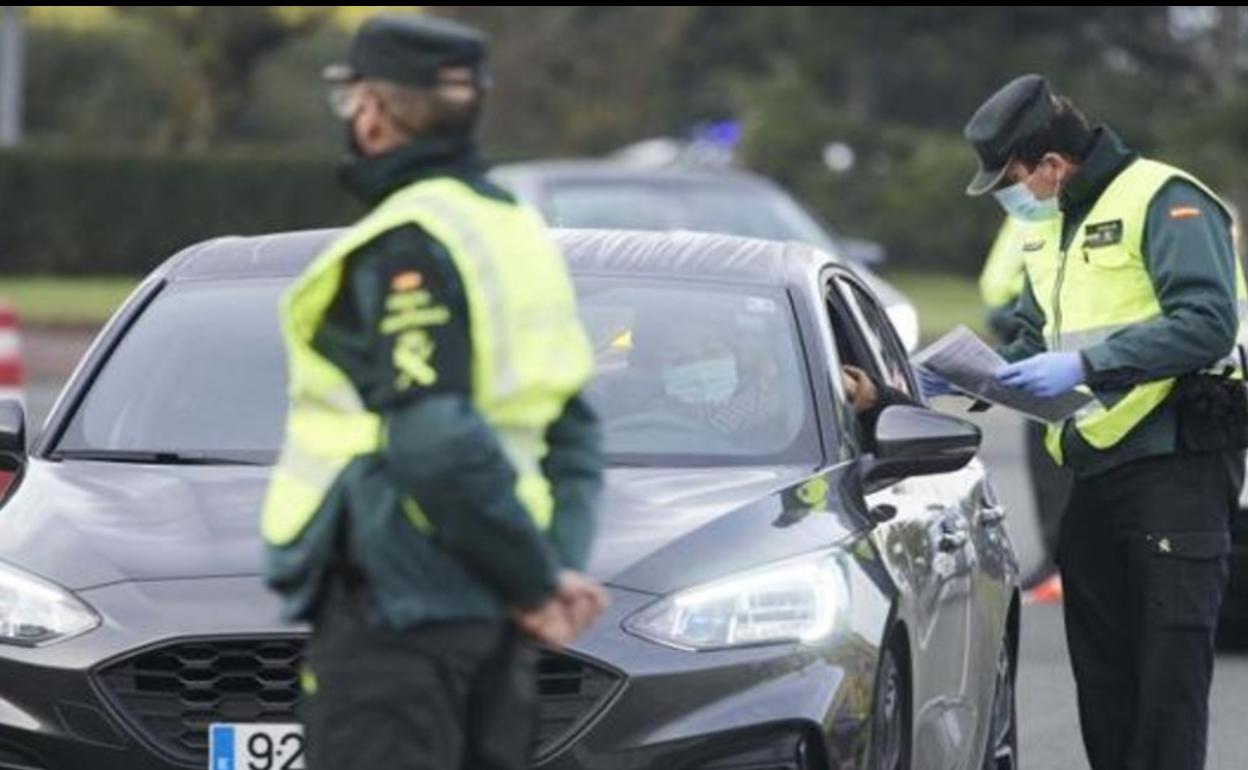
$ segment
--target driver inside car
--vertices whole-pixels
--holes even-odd
[[[629,327],[612,330],[610,349],[626,352],[623,366],[602,367],[594,387],[608,423],[648,419],[699,434],[709,441],[780,443],[792,430],[785,377],[797,373],[786,373],[770,343],[775,333],[756,318],[721,324],[710,322],[706,315],[687,310],[637,317]],[[889,386],[858,366],[842,365],[842,384],[846,399],[857,416],[869,448],[879,414],[887,405],[916,403],[907,393]]]

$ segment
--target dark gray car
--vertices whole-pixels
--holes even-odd
[[[579,231],[558,234],[571,266],[599,368],[590,394],[605,423],[611,465],[591,572],[608,586],[613,601],[607,615],[570,649],[541,654],[538,766],[552,770],[643,768],[714,770],[788,770],[1015,767],[1014,677],[1019,617],[1016,562],[977,452],[976,427],[918,406],[889,406],[869,435],[845,399],[840,366],[854,362],[901,391],[916,392],[908,361],[876,298],[848,270],[810,246],[711,235]],[[210,241],[176,255],[147,279],[101,333],[66,387],[28,454],[16,405],[0,408],[0,454],[21,468],[0,510],[0,769],[161,770],[208,767],[210,724],[274,724],[295,722],[303,629],[284,625],[262,579],[257,513],[285,415],[285,370],[275,305],[283,288],[334,235],[326,231]],[[297,735],[288,743],[249,742],[244,761],[220,760],[212,770],[291,770],[302,766]]]

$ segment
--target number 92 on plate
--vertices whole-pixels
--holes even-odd
[[[304,770],[304,737],[302,724],[283,724],[213,723],[209,730],[210,745],[208,770]]]

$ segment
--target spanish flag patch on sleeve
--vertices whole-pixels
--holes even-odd
[[[1201,216],[1201,211],[1198,207],[1192,206],[1176,206],[1169,209],[1169,217],[1176,220],[1189,219]]]

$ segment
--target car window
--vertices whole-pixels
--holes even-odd
[[[639,230],[665,230],[678,229],[808,243],[833,253],[837,251],[831,239],[818,222],[786,194],[764,186],[674,181],[662,183],[644,183],[613,180],[608,183],[583,181],[554,183],[548,186],[543,208],[552,226],[575,228],[605,228]]]
[[[880,366],[876,361],[859,328],[860,323],[834,286],[827,284],[824,308],[826,314],[825,319],[829,326],[834,340],[840,371],[836,372],[839,381],[834,389],[837,394],[835,404],[838,421],[845,432],[856,436],[860,446],[865,438],[855,409],[845,400],[844,367],[849,366],[860,368],[877,381],[881,379]]]
[[[709,286],[703,283],[639,284],[633,279],[596,278],[579,280],[580,308],[596,357],[596,376],[587,395],[603,422],[608,455],[623,463],[697,465],[818,462],[819,449],[810,383],[790,303],[785,292],[765,287]]]
[[[640,230],[663,230],[680,227],[669,218],[670,202],[647,186],[622,183],[610,185],[580,184],[562,184],[552,187],[548,192],[546,202],[546,217],[552,226],[568,228],[598,228]]]
[[[916,390],[912,382],[907,356],[887,316],[876,300],[858,284],[843,277],[836,277],[834,281],[838,292],[857,321],[857,325],[876,365],[876,371],[885,384],[912,397],[916,397]]]
[[[675,208],[681,212],[681,226],[691,230],[723,233],[782,241],[796,241],[811,244],[835,253],[830,240],[817,223],[787,196],[766,188],[762,188],[698,185],[682,190]]]

